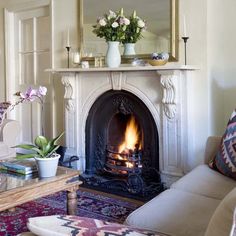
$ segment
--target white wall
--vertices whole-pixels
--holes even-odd
[[[207,17],[207,0],[180,0],[180,12],[179,16],[180,24],[180,37],[183,35],[183,16],[185,15],[186,18],[187,32],[189,39],[187,43],[187,64],[196,65],[201,69],[194,72],[197,75],[189,80],[189,88],[188,105],[190,112],[189,121],[189,148],[193,154],[189,165],[192,167],[203,161],[204,146],[208,133],[208,119],[209,121],[208,112],[209,108],[208,101],[208,93],[209,89],[207,79],[207,27],[206,23]],[[184,47],[183,40],[180,38],[180,62],[184,65]]]
[[[236,0],[230,0],[225,1],[217,0],[208,0],[208,43],[207,41],[208,49],[208,76],[210,88],[210,92],[209,97],[210,107],[209,111],[210,115],[210,133],[221,135],[224,131],[228,120],[232,112],[236,107],[236,56],[236,46],[235,48],[236,39],[235,20]]]
[[[180,36],[181,36],[183,21],[183,15],[186,16],[188,34],[190,38],[188,42],[187,54],[188,64],[198,65],[200,69],[195,77],[190,82],[191,93],[189,95],[189,107],[191,111],[190,121],[191,125],[190,136],[192,135],[192,140],[190,140],[190,149],[193,149],[192,166],[193,166],[203,161],[204,146],[206,139],[209,135],[222,135],[225,129],[228,120],[231,113],[236,106],[236,72],[235,61],[236,49],[235,45],[236,39],[236,31],[233,26],[234,22],[236,6],[236,0],[230,0],[224,1],[218,0],[180,0]],[[183,43],[181,39],[180,48],[180,61],[184,63]]]
[[[71,52],[78,49],[78,38],[79,30],[78,26],[79,18],[78,10],[79,8],[78,4],[78,0],[54,0],[52,5],[53,9],[53,68],[63,68],[67,67],[67,53],[66,49],[67,35],[67,28],[70,32],[70,36]],[[53,78],[54,85],[57,89],[55,91],[55,100],[54,113],[53,111],[54,117],[54,136],[63,131],[64,129],[63,122],[64,124],[64,117],[63,112],[64,108],[63,106],[64,88],[61,83],[61,80],[58,75],[52,75],[52,80]]]
[[[53,26],[54,30],[53,34],[54,42],[54,53],[53,51],[54,59],[54,67],[66,67],[67,65],[66,43],[67,35],[67,29],[69,29],[70,33],[70,39],[71,49],[72,51],[78,48],[78,25],[79,21],[78,10],[78,0],[53,0],[53,15],[54,13],[53,22]]]

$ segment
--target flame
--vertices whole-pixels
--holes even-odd
[[[119,160],[123,160],[125,158],[121,157],[123,156],[117,155],[117,159]]]
[[[134,164],[130,162],[126,162],[126,167],[129,168],[133,168],[134,166]]]
[[[138,144],[139,144],[140,147],[139,140],[139,135],[138,126],[135,121],[133,115],[127,124],[125,132],[125,137],[124,141],[119,147],[119,153],[121,153],[125,151],[126,149],[130,149],[134,150],[135,149],[135,145]]]

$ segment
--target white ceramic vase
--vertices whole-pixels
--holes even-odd
[[[115,68],[120,66],[121,62],[121,57],[119,49],[119,42],[115,41],[108,41],[108,47],[106,57],[106,63],[109,68]]]
[[[124,46],[124,51],[123,55],[135,55],[136,54],[135,51],[135,43],[125,43]]]
[[[56,175],[58,164],[58,160],[59,162],[60,155],[55,153],[51,157],[47,158],[43,158],[35,157],[36,161],[37,161],[38,171],[39,177],[42,178],[52,177]]]

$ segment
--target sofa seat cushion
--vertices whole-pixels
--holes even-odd
[[[216,171],[209,168],[208,165],[200,165],[171,185],[171,188],[173,188],[193,193],[199,194],[205,196],[214,198],[219,199],[223,199],[232,189],[236,187],[236,181],[223,175]]]
[[[149,236],[166,236],[166,234],[162,234],[152,231],[141,229],[137,227],[134,227],[115,223],[107,222],[90,218],[75,216],[58,215],[54,216],[49,216],[30,218],[28,219],[28,223],[27,225],[30,231],[35,234],[41,236],[85,236],[98,236],[102,235],[131,236],[131,235],[142,236],[148,235]]]
[[[126,224],[150,230],[161,232],[172,235],[179,236],[203,236],[208,224],[208,223],[216,208],[219,204],[220,200],[210,198],[203,196],[190,193],[175,189],[170,189],[163,192],[156,197],[139,208],[130,214],[127,218],[125,222]]]
[[[205,236],[229,236],[232,229],[232,227],[234,223],[234,212],[236,205],[236,188],[235,188],[224,198],[216,209],[215,212],[212,217],[207,228]]]

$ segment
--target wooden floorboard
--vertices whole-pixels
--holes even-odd
[[[91,189],[83,187],[80,187],[80,189],[85,191],[97,194],[104,196],[105,196],[109,197],[114,198],[128,202],[136,204],[140,206],[144,204],[144,202],[134,199],[124,197],[109,193],[104,192]]]

